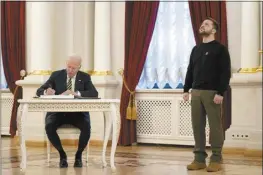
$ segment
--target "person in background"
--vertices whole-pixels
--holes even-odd
[[[192,50],[185,80],[183,98],[185,101],[189,100],[189,90],[192,89],[191,94],[191,118],[195,143],[194,152],[194,161],[186,167],[189,170],[194,170],[205,169],[209,172],[215,172],[221,170],[222,156],[222,149],[224,141],[224,132],[222,124],[221,111],[223,99],[223,95],[229,86],[229,83],[231,75],[231,69],[230,56],[227,48],[214,39],[219,27],[218,22],[211,18],[207,18],[203,22],[199,30],[199,32],[203,39],[203,41],[200,45],[196,45]],[[212,148],[212,154],[210,158],[210,162],[208,168],[206,165],[207,154],[205,150],[206,146],[206,136],[205,132],[206,120],[206,115],[207,113],[210,130],[209,140]]]

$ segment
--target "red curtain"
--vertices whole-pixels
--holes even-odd
[[[17,88],[16,93],[15,92],[16,86],[15,82],[20,79],[20,70],[25,69],[25,29],[26,21],[25,23],[26,15],[26,2],[22,1],[2,1],[1,4],[1,43],[2,55],[4,71],[7,83],[10,90],[14,95],[14,100],[11,119],[10,124],[10,133],[12,137],[16,135],[17,125],[16,121],[18,104],[17,99],[22,98],[22,87]]]
[[[224,1],[189,1],[190,14],[196,43],[199,44],[202,42],[202,38],[200,36],[198,32],[201,24],[203,20],[207,17],[211,17],[218,21],[220,26],[219,31],[217,31],[216,36],[216,40],[217,40],[222,44],[228,47],[227,34],[227,21],[226,6],[226,2]],[[226,130],[230,127],[231,123],[231,88],[229,87],[225,93],[224,95],[223,106],[223,125],[225,130]]]
[[[143,69],[147,54],[152,35],[154,28],[158,10],[159,2],[135,1],[126,1],[125,22],[125,49],[124,72],[124,77],[130,90],[134,91],[137,85]],[[123,85],[121,97],[120,111],[121,115],[121,129],[119,141],[119,145],[130,145],[137,141],[136,136],[136,121],[126,119],[126,107],[127,109],[130,94]]]

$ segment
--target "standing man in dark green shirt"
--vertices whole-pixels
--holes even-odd
[[[187,170],[197,170],[206,168],[207,171],[212,172],[218,171],[221,169],[222,155],[222,149],[224,140],[221,114],[221,110],[223,99],[223,95],[227,88],[228,88],[231,74],[231,68],[229,52],[226,47],[215,40],[215,34],[219,27],[218,23],[212,18],[206,18],[203,22],[199,30],[199,32],[203,39],[203,41],[200,45],[196,45],[192,50],[189,63],[185,81],[183,97],[185,101],[189,100],[189,90],[192,89],[191,94],[191,115],[195,144],[194,152],[195,156],[194,160],[191,164],[187,166]],[[205,125],[206,127],[206,116],[207,114],[210,130],[210,134],[209,139],[212,150],[212,154],[210,158],[210,163],[208,167],[206,167],[206,162],[207,154],[205,150],[206,142]]]

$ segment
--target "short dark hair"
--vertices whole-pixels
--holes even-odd
[[[214,29],[217,31],[219,30],[219,23],[214,19],[210,17],[208,17],[204,20],[208,20],[212,21]]]

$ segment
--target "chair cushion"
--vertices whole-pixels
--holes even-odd
[[[57,133],[60,134],[79,134],[80,132],[80,130],[74,126],[70,124],[65,124],[61,126],[57,129]]]

